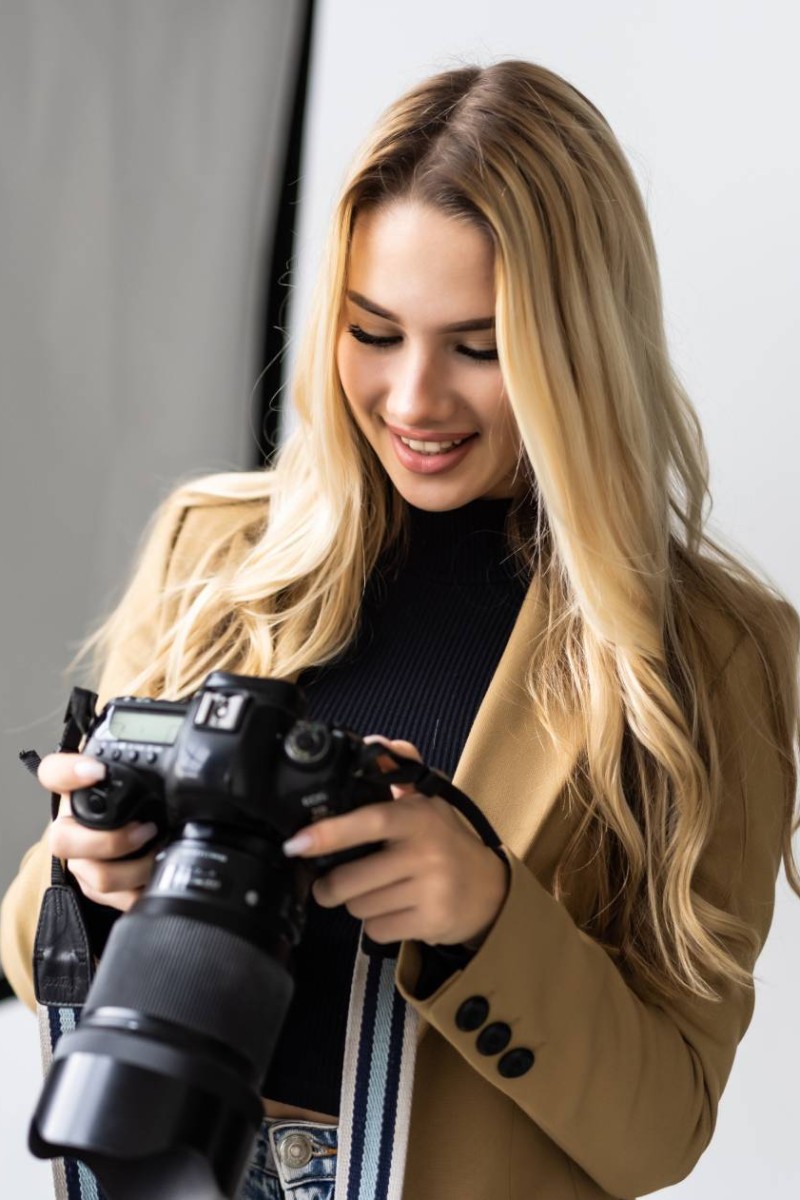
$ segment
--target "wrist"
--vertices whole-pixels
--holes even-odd
[[[498,893],[499,897],[493,907],[494,911],[490,921],[476,934],[460,943],[466,949],[474,953],[482,946],[492,929],[505,903],[510,883],[511,873],[509,864],[505,857],[495,856],[495,862],[499,861],[502,866],[502,884]]]

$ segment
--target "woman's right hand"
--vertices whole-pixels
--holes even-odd
[[[152,875],[156,848],[139,858],[118,862],[156,837],[157,829],[153,823],[131,822],[117,829],[105,831],[91,829],[79,824],[71,813],[70,793],[98,782],[106,775],[106,767],[91,756],[71,753],[54,753],[43,758],[38,769],[38,780],[48,791],[60,794],[59,813],[49,829],[51,855],[65,861],[84,895],[92,901],[124,911],[128,910],[140,896]]]

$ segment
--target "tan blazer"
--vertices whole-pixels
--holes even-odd
[[[564,715],[560,747],[553,746],[536,719],[523,688],[524,668],[547,615],[534,580],[470,733],[453,780],[484,809],[500,836],[511,867],[510,891],[498,919],[474,959],[423,1002],[413,996],[420,963],[417,943],[403,942],[396,970],[396,985],[421,1018],[403,1200],[580,1200],[638,1197],[679,1181],[690,1172],[712,1136],[720,1096],[752,1014],[752,997],[731,988],[720,1005],[693,1000],[658,1006],[646,1004],[628,987],[607,952],[578,928],[573,918],[582,903],[577,887],[563,906],[551,896],[552,872],[575,824],[564,803],[564,783],[582,747],[577,721]],[[730,731],[725,807],[697,878],[697,889],[748,920],[764,940],[770,925],[781,851],[782,781],[776,752],[766,743],[766,690],[754,651],[711,611],[706,615],[719,671],[743,702]],[[149,653],[153,635],[152,598],[191,569],[208,540],[223,529],[241,530],[248,505],[174,498],[163,508],[134,579],[131,624],[110,657],[100,686],[101,700],[120,693]],[[29,851],[3,903],[1,950],[6,973],[17,994],[32,1007],[31,950],[39,903],[50,876],[46,840]],[[461,1032],[455,1020],[461,1005],[476,996],[488,1002],[487,1022],[505,1022],[513,1032],[508,1048],[532,1051],[533,1064],[520,1075],[506,1077],[498,1070],[502,1055],[482,1055],[476,1047],[477,1030]]]

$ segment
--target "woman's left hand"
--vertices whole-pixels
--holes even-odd
[[[330,908],[344,903],[351,915],[364,922],[365,933],[378,944],[414,939],[433,944],[467,944],[476,949],[498,916],[508,890],[509,869],[447,801],[415,792],[412,785],[392,785],[393,801],[365,806],[344,815],[317,820],[284,845],[284,850],[308,858],[333,853],[362,844],[383,841],[386,847],[361,859],[335,867],[314,881],[311,892],[319,905]],[[417,749],[408,742],[373,736],[364,741],[379,741],[404,756],[422,759]],[[292,843],[307,835],[307,843],[292,851]]]

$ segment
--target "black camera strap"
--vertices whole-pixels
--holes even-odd
[[[423,795],[443,798],[459,811],[468,820],[487,847],[491,849],[505,862],[501,849],[501,840],[482,810],[444,774],[420,761],[403,756],[381,743],[374,742],[363,745],[362,758],[365,773],[376,767],[374,777],[387,784],[411,784]],[[386,770],[378,760],[388,755],[397,764],[394,770]]]
[[[43,1071],[47,1076],[59,1038],[78,1024],[94,972],[94,965],[77,889],[69,872],[57,857],[51,859],[51,886],[44,892],[33,948],[33,978],[38,1012]],[[52,1164],[55,1200],[83,1200],[87,1195],[104,1199],[94,1177],[82,1162],[71,1158],[54,1158]],[[96,693],[77,687],[72,690],[64,718],[64,726],[56,752],[77,752],[95,714]],[[28,771],[36,775],[41,759],[36,750],[20,751],[19,758]],[[51,819],[56,820],[61,799],[58,793],[51,793]]]
[[[38,1004],[54,1008],[81,1006],[85,1002],[93,972],[93,967],[88,938],[76,888],[69,873],[56,856],[51,861],[51,885],[44,894],[33,949],[33,965],[34,987]],[[77,752],[95,714],[96,694],[86,689],[76,687],[72,691],[65,713],[62,735],[57,748],[58,752]],[[20,760],[31,773],[36,774],[41,760],[37,752],[30,750],[19,753]],[[51,793],[51,819],[57,818],[60,800],[59,793]]]
[[[96,711],[97,694],[87,689],[76,687],[72,689],[63,720],[64,726],[56,752],[78,752],[82,739],[87,733]],[[41,758],[35,750],[20,751],[19,757],[26,769],[33,774],[37,774]],[[52,883],[63,883],[65,875],[59,859],[53,858]],[[51,819],[55,820],[58,814],[60,799],[59,793],[51,793]]]

